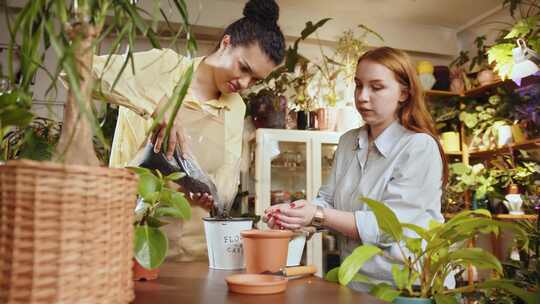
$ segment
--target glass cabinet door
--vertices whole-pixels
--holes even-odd
[[[327,230],[322,233],[322,248],[323,252],[322,257],[323,273],[326,273],[333,268],[339,266],[340,262],[340,255],[337,246],[337,234]],[[321,185],[325,185],[329,180],[332,170],[332,166],[335,155],[335,152],[337,148],[337,144],[322,143],[321,146]]]
[[[289,203],[293,201],[306,198],[307,179],[306,168],[306,143],[298,142],[292,142],[276,141],[270,144],[273,149],[271,152],[271,168],[270,177],[271,195],[270,204]]]

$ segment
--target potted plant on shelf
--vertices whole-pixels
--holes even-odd
[[[431,114],[435,121],[435,126],[441,138],[441,143],[445,152],[457,152],[461,151],[460,144],[460,139],[459,128],[460,124],[459,117],[459,100],[456,98],[452,98],[446,102],[435,102],[429,104],[429,109]]]
[[[172,218],[189,220],[191,217],[191,208],[183,193],[176,191],[170,187],[170,183],[183,177],[185,175],[179,172],[164,176],[157,170],[153,171],[145,168],[135,167],[128,168],[139,176],[138,189],[139,200],[135,210],[134,255],[134,280],[144,279],[149,280],[157,278],[159,271],[159,266],[163,263],[168,251],[168,240],[161,227],[168,224],[166,220],[167,217]]]
[[[469,70],[470,71],[477,69],[477,74],[476,79],[480,87],[492,83],[496,80],[496,77],[493,71],[492,71],[488,62],[488,56],[487,54],[488,46],[485,45],[486,35],[476,37],[475,43],[477,50],[476,56],[472,58],[470,63]]]
[[[95,135],[104,147],[109,146],[96,118],[93,95],[94,81],[92,73],[93,56],[108,35],[117,34],[111,46],[111,53],[117,52],[121,46],[125,47],[125,69],[132,64],[136,37],[143,37],[154,47],[160,48],[156,31],[143,16],[152,18],[156,25],[158,17],[145,11],[135,1],[27,1],[23,4],[10,3],[6,13],[17,12],[7,17],[10,40],[8,51],[9,90],[0,94],[1,138],[13,125],[24,126],[30,122],[29,111],[33,94],[32,82],[37,72],[43,70],[50,81],[48,93],[55,88],[61,75],[67,87],[67,100],[65,104],[62,128],[52,158],[55,163],[24,160],[11,160],[0,166],[0,208],[5,216],[0,217],[0,236],[0,248],[9,248],[10,252],[27,252],[23,255],[0,254],[1,290],[0,303],[16,296],[21,302],[49,303],[54,301],[100,303],[129,303],[134,297],[132,286],[133,206],[136,199],[136,176],[127,170],[102,167],[96,154],[93,139]],[[178,36],[186,34],[189,54],[197,47],[190,32],[187,6],[184,0],[170,1],[170,14],[178,13]],[[20,41],[21,68],[15,77],[12,59],[16,41]],[[175,90],[168,105],[178,107],[182,101],[179,90]],[[37,289],[51,282],[72,282],[68,286],[54,284],[46,294]],[[23,275],[14,265],[27,265]],[[180,84],[189,83],[189,74],[181,78]],[[155,11],[160,12],[160,2],[154,1]],[[50,260],[38,259],[46,254],[54,258]],[[98,288],[107,289],[107,293],[101,292]],[[61,271],[74,268],[78,271]],[[31,234],[20,234],[24,230]]]
[[[465,109],[460,112],[459,119],[465,126],[465,130],[470,136],[470,146],[471,150],[487,150],[502,146],[512,142],[512,134],[509,120],[502,115],[502,108],[506,106],[499,94],[490,96],[487,103],[482,103],[482,100],[467,100]]]
[[[495,206],[490,206],[488,197],[492,196],[496,190],[494,186],[497,184],[496,176],[492,170],[485,168],[483,164],[477,164],[473,166],[466,165],[462,163],[455,163],[450,165],[450,182],[448,188],[451,191],[455,193],[465,193],[465,191],[469,191],[474,192],[472,209],[477,209],[482,208],[494,210]]]
[[[298,77],[303,75],[295,75],[299,68],[299,64],[306,64],[310,61],[299,53],[299,44],[314,33],[331,19],[325,18],[314,23],[310,21],[307,22],[299,37],[295,40],[293,44],[287,48],[285,55],[285,64],[279,68],[275,70],[265,79],[246,92],[244,98],[248,103],[248,109],[256,127],[275,128],[284,128],[285,124],[282,117],[288,115],[287,108],[283,106],[284,103],[295,102],[288,92],[294,87],[293,83],[299,83]]]
[[[540,296],[529,293],[517,287],[515,282],[507,279],[497,278],[453,289],[447,289],[444,284],[445,278],[457,270],[472,264],[478,268],[492,270],[500,276],[503,272],[502,265],[496,257],[480,248],[468,247],[465,241],[481,234],[499,233],[502,228],[513,231],[518,239],[527,240],[527,234],[516,225],[491,219],[491,214],[486,210],[463,211],[445,223],[432,221],[428,228],[406,223],[400,223],[393,211],[383,203],[366,198],[361,199],[374,212],[379,228],[399,246],[401,254],[399,259],[390,257],[380,248],[370,244],[361,245],[348,256],[339,267],[332,269],[326,276],[327,280],[346,285],[355,280],[372,285],[371,294],[383,300],[395,303],[459,303],[458,298],[460,294],[496,289],[502,289],[514,294],[527,303],[538,303]],[[385,255],[396,263],[392,266],[393,286],[386,283],[374,283],[367,277],[357,272],[362,268],[363,264],[376,255]]]
[[[514,20],[514,23],[509,25],[510,30],[502,30],[499,37],[491,47],[487,51],[489,64],[494,64],[494,69],[502,79],[509,79],[515,64],[512,52],[513,49],[517,47],[517,39],[524,39],[530,48],[538,53],[540,52],[540,37],[539,33],[540,13],[540,9],[537,1],[528,2],[520,0],[509,0],[504,2],[504,5],[509,7],[510,13]],[[519,17],[515,16],[516,10],[520,13]]]
[[[470,80],[467,76],[464,69],[464,65],[470,61],[468,51],[460,51],[459,55],[449,64],[451,81],[450,86],[450,90],[455,93],[459,94],[463,94],[467,90],[471,89],[472,85]]]
[[[523,214],[522,205],[528,196],[528,194],[532,192],[529,188],[534,185],[535,178],[537,178],[540,171],[540,165],[535,161],[530,159],[527,152],[519,150],[521,156],[529,160],[516,159],[513,155],[507,155],[499,156],[492,161],[494,175],[497,180],[497,186],[502,189],[506,189],[506,194],[503,201],[511,214]]]

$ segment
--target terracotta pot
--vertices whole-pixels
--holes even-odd
[[[463,94],[465,90],[465,85],[464,81],[460,78],[456,78],[452,79],[450,86],[451,91],[458,94]]]
[[[286,266],[289,240],[290,240],[293,234],[291,231],[283,230],[253,230],[241,231],[247,273],[261,273],[265,271],[277,272],[278,271]]]
[[[494,72],[488,69],[485,69],[477,73],[477,79],[480,85],[482,86],[487,85],[494,82],[496,78]]]
[[[159,272],[159,268],[151,269],[147,269],[143,267],[138,263],[136,259],[133,259],[133,279],[137,281],[142,280],[154,280],[158,278]]]
[[[519,186],[516,184],[510,184],[509,186],[508,184],[507,190],[507,194],[518,194],[520,193]]]

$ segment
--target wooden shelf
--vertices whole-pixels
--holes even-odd
[[[518,150],[523,150],[540,149],[540,138],[534,138],[536,139],[531,139],[521,143],[514,143],[507,145],[503,146],[503,147],[491,150],[479,151],[470,152],[470,157],[489,157],[498,154],[510,153],[511,151]]]
[[[488,91],[503,85],[511,85],[512,81],[507,80],[503,81],[499,80],[490,84],[474,88],[470,90],[466,91],[462,94],[457,93],[449,91],[433,90],[429,90],[425,91],[426,96],[431,97],[454,97],[458,96],[465,97],[476,97],[482,95]]]
[[[488,91],[492,89],[496,88],[505,84],[509,84],[512,82],[507,80],[505,81],[500,80],[484,86],[482,86],[466,91],[463,95],[463,96],[468,97],[476,97],[482,95]]]
[[[532,214],[517,215],[507,214],[492,214],[492,218],[494,219],[505,220],[537,220],[538,215]],[[445,213],[443,215],[445,219],[449,219],[453,218],[456,214],[450,213]]]
[[[426,96],[437,97],[455,97],[462,96],[458,93],[452,92],[451,91],[433,90],[429,90],[425,91]]]
[[[462,156],[462,152],[460,151],[445,151],[445,153],[444,151],[445,155],[456,156]]]
[[[496,219],[507,220],[537,220],[537,215],[533,214],[516,215],[508,214],[497,214],[492,217]]]

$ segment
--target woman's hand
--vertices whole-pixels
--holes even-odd
[[[202,194],[200,193],[196,193],[189,192],[189,194],[187,194],[187,197],[192,204],[195,205],[199,206],[203,208],[208,211],[212,208],[214,203],[213,198],[212,196],[207,193]]]
[[[178,116],[177,116],[171,127],[170,135],[168,140],[167,151],[165,151],[167,159],[172,160],[173,153],[177,144],[178,144],[183,154],[187,152],[186,138],[182,127],[180,126]],[[161,120],[159,121],[157,126],[150,138],[154,144],[154,152],[159,153],[162,147],[165,135],[167,125],[172,113],[172,106],[166,110]],[[152,115],[154,119],[158,116],[160,112],[166,105],[168,101],[164,96],[160,102]]]
[[[272,206],[266,210],[263,219],[271,229],[286,229],[293,230],[308,226],[311,222],[316,210],[316,206],[307,202],[306,200],[300,200],[287,204],[280,204]]]

